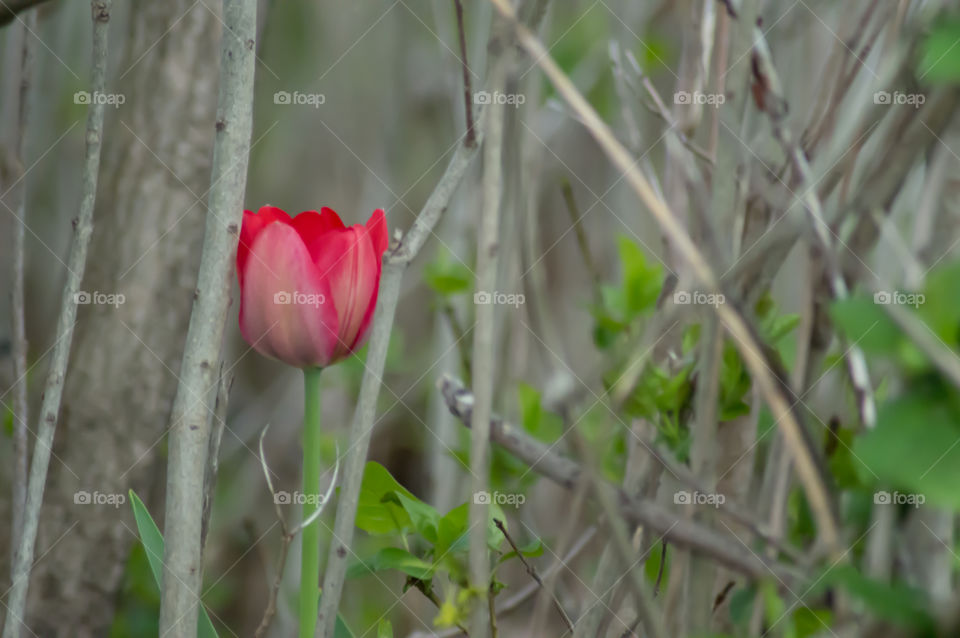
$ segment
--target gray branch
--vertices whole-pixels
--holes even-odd
[[[7,603],[7,614],[2,638],[18,638],[26,626],[24,621],[26,598],[33,561],[40,513],[75,325],[77,310],[77,298],[86,265],[87,252],[93,228],[93,214],[98,182],[105,105],[91,99],[87,120],[85,157],[83,167],[79,215],[73,221],[73,234],[67,264],[67,279],[63,289],[55,342],[44,391],[29,477],[22,524],[12,568],[12,584]],[[91,5],[93,28],[91,91],[104,93],[107,70],[107,42],[111,0],[92,0]]]
[[[25,270],[26,184],[24,166],[25,146],[32,81],[34,34],[37,12],[31,12],[23,24],[23,36],[20,71],[20,88],[18,93],[17,118],[15,124],[16,136],[11,179],[13,183],[0,189],[13,195],[11,205],[3,204],[15,218],[12,253],[11,317],[14,382],[13,441],[14,461],[12,504],[11,554],[15,553],[23,520],[23,514],[26,498],[28,465],[27,460],[29,451],[27,434],[29,417],[27,368],[28,350],[25,322],[25,295],[24,290]]]
[[[335,521],[323,582],[316,634],[317,638],[333,638],[335,621],[343,588],[363,474],[376,413],[376,407],[403,274],[407,265],[417,254],[435,227],[476,154],[480,145],[481,129],[476,127],[477,145],[460,144],[442,177],[421,210],[405,238],[384,256],[384,266],[361,387],[351,427]]]
[[[229,306],[235,255],[242,216],[252,125],[253,92],[255,57],[256,0],[224,0],[219,92],[211,186],[197,289],[184,349],[179,382],[171,415],[165,519],[165,549],[160,621],[160,636],[194,636],[196,631],[202,568],[202,522],[205,470],[211,436],[210,398],[216,391],[223,334]]]

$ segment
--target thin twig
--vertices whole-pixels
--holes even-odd
[[[472,93],[464,24],[463,9],[461,0],[453,0],[455,8],[456,14],[463,80],[466,132],[466,137],[464,143],[467,147],[472,147],[476,145],[476,140],[474,128],[474,120],[472,110],[473,97]]]
[[[714,309],[738,348],[752,376],[770,407],[776,423],[783,431],[796,462],[799,475],[818,525],[818,531],[827,551],[833,555],[839,555],[840,535],[827,475],[794,407],[784,391],[783,382],[774,376],[755,331],[733,303],[733,298],[727,295],[727,303],[717,305]],[[655,192],[629,153],[614,136],[609,128],[552,58],[549,52],[534,34],[517,21],[514,10],[506,0],[490,0],[501,14],[511,20],[521,45],[537,62],[560,94],[580,117],[591,134],[622,173],[628,184],[647,206],[678,253],[689,265],[694,275],[710,292],[721,293],[719,279],[676,216]]]
[[[275,510],[281,529],[281,549],[272,583],[267,605],[260,623],[255,632],[255,638],[262,638],[266,633],[277,611],[277,599],[282,582],[286,559],[292,542],[298,533],[317,519],[330,501],[337,482],[340,465],[340,457],[339,446],[337,446],[337,455],[332,478],[318,508],[306,519],[302,521],[294,528],[290,530],[280,507],[281,499],[274,488],[269,467],[264,451],[263,442],[269,428],[268,423],[261,432],[258,445],[259,455],[262,470],[273,501]]]
[[[602,284],[602,276],[593,257],[585,231],[581,222],[581,217],[570,181],[565,176],[561,183],[562,194],[569,214],[571,218],[578,246],[585,265],[593,281],[595,294],[599,296],[599,291]]]
[[[93,226],[93,214],[96,197],[104,119],[104,103],[95,100],[89,105],[79,214],[73,221],[73,235],[67,265],[67,279],[63,289],[55,343],[45,387],[28,481],[22,528],[11,572],[13,581],[6,604],[7,610],[3,638],[18,638],[25,627],[24,618],[27,592],[33,562],[39,517],[60,406],[77,312],[77,296],[84,273],[88,248]],[[91,5],[93,31],[91,91],[103,93],[106,85],[108,24],[110,15],[110,0],[92,0]]]
[[[544,588],[544,583],[534,567],[527,561],[522,552],[512,538],[501,520],[494,518],[494,523],[504,536],[512,548],[530,576],[541,588]],[[573,624],[560,602],[554,595],[550,596],[563,622],[570,632],[574,632]]]
[[[178,385],[170,417],[169,452],[166,493],[164,566],[159,628],[160,636],[192,636],[196,633],[198,606],[197,596],[202,578],[202,549],[201,544],[204,474],[211,435],[211,416],[204,397],[216,386],[224,331],[229,305],[235,256],[242,217],[252,126],[257,1],[253,0],[224,0],[223,5],[223,28],[220,64],[220,81],[209,200],[196,293],[183,352]]]
[[[352,541],[360,489],[376,412],[376,407],[403,274],[407,265],[416,255],[429,237],[477,153],[482,132],[477,129],[478,144],[472,148],[462,145],[456,150],[442,177],[427,200],[406,236],[383,257],[385,261],[360,392],[350,431],[350,438],[346,454],[343,482],[340,491],[336,516],[323,583],[323,589],[316,633],[317,638],[332,638],[347,567],[348,549]]]
[[[14,462],[12,503],[11,560],[17,547],[22,524],[27,489],[29,448],[27,434],[29,418],[27,364],[28,345],[25,324],[25,259],[26,193],[25,172],[26,138],[33,69],[33,52],[36,23],[36,10],[26,16],[23,26],[17,118],[15,125],[16,135],[11,180],[13,184],[2,188],[3,192],[12,191],[12,202],[9,208],[16,219],[13,231],[11,305],[12,350],[14,374],[13,442]]]

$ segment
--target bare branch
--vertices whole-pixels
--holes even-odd
[[[13,441],[14,462],[12,486],[12,522],[10,550],[12,559],[17,547],[22,524],[27,491],[29,446],[27,433],[29,419],[27,365],[28,346],[25,323],[25,271],[26,187],[24,167],[26,133],[29,121],[28,115],[33,81],[33,52],[36,23],[36,11],[29,13],[23,23],[19,91],[15,96],[18,100],[17,119],[15,123],[16,139],[10,177],[11,185],[3,184],[1,191],[12,193],[11,204],[2,203],[16,219],[13,230],[11,304],[12,349],[14,374]],[[0,177],[6,172],[0,169]]]

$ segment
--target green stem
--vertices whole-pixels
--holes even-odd
[[[302,506],[302,520],[305,520],[313,514],[319,506],[319,493],[321,442],[320,433],[320,368],[304,369],[305,395],[305,407],[303,437]],[[320,536],[319,523],[316,520],[302,530],[301,578],[299,604],[299,638],[313,638],[318,614],[319,596],[319,552]]]

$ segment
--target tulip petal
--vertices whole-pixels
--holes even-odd
[[[388,246],[388,232],[383,209],[376,209],[366,225],[373,247],[377,262],[377,283],[378,285],[382,268],[382,257]],[[356,337],[351,345],[351,350],[360,346],[365,340],[375,311],[379,286],[377,285],[374,290],[368,306],[365,311]]]
[[[343,223],[335,211],[327,207],[323,207],[320,213],[313,211],[306,211],[299,214],[294,217],[291,224],[298,232],[309,250],[314,238],[334,230],[341,230],[345,228]]]
[[[240,327],[244,338],[260,353],[297,367],[324,366],[330,362],[337,347],[338,316],[330,286],[317,270],[298,232],[289,224],[268,224],[258,235],[251,246],[241,290]]]
[[[366,227],[373,243],[374,250],[380,257],[385,252],[388,246],[388,231],[383,209],[376,209],[366,223]]]
[[[371,300],[376,296],[380,270],[380,255],[375,254],[373,242],[366,227],[360,224],[338,231],[332,231],[316,238],[310,248],[320,277],[328,280],[339,320],[338,343],[334,358],[339,358],[351,352],[358,342],[358,337]]]
[[[237,250],[237,268],[239,281],[242,287],[245,268],[253,242],[266,226],[274,222],[287,224],[291,222],[289,215],[281,209],[271,206],[264,206],[256,213],[249,211],[244,211],[243,220],[241,228],[240,239]]]

